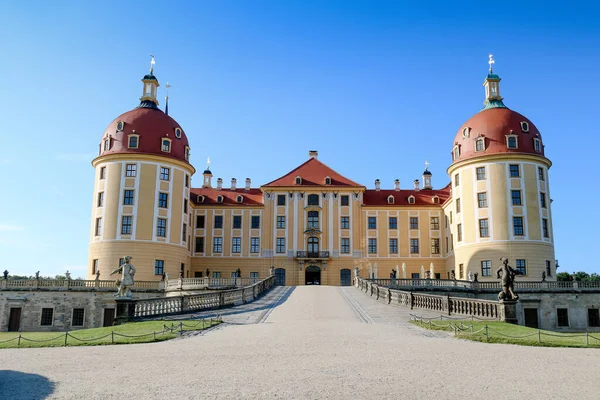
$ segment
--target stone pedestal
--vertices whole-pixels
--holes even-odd
[[[128,322],[133,321],[135,312],[135,301],[131,299],[117,299],[116,302],[117,305],[116,310],[115,325],[119,325]]]
[[[518,324],[517,315],[517,306],[516,308],[517,301],[511,301],[500,301],[500,319],[505,322],[514,324]]]

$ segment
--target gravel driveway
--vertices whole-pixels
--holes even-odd
[[[223,317],[227,323],[202,335],[149,344],[37,349],[10,349],[0,351],[0,398],[15,399],[59,398],[64,399],[255,399],[386,399],[390,398],[419,399],[425,398],[448,399],[492,398],[511,399],[598,399],[600,395],[600,351],[592,349],[541,348],[471,342],[455,339],[444,333],[431,333],[407,324],[408,310],[379,303],[352,287],[304,286],[293,288],[278,288],[269,296],[271,303],[264,301],[262,307],[247,311],[256,315],[252,318],[243,317],[243,311]],[[242,323],[236,323],[235,318],[241,318]]]

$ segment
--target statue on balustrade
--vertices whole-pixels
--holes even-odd
[[[510,301],[514,301],[518,300],[519,296],[514,292],[514,276],[523,274],[519,271],[514,269],[508,265],[508,258],[502,258],[503,265],[497,269],[497,278],[502,280],[502,291],[498,295],[498,299],[501,301],[505,300]]]
[[[99,280],[100,278],[100,272],[99,267],[97,270],[96,268],[95,276],[95,280]]]
[[[35,279],[38,280],[40,279],[40,271],[37,271],[35,274]]]
[[[130,256],[124,256],[124,263],[116,269],[112,271],[110,275],[121,273],[121,279],[116,281],[118,288],[118,292],[114,295],[119,299],[131,299],[132,297],[130,288],[134,283],[134,277],[136,270],[134,266],[129,261],[133,258]]]
[[[7,280],[8,278],[9,272],[10,271],[6,270],[3,272],[3,276],[4,280]]]

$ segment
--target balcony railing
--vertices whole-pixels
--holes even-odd
[[[316,252],[306,251],[297,251],[296,254],[296,258],[299,259],[329,259],[330,257],[330,252],[328,251],[320,251]]]

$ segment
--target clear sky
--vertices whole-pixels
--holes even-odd
[[[598,166],[598,110],[600,50],[600,5],[596,2],[466,2],[368,1],[204,1],[36,2],[4,0],[0,5],[0,138],[0,271],[29,275],[40,269],[42,275],[63,274],[68,269],[76,276],[85,276],[93,196],[93,160],[105,127],[120,114],[137,106],[141,92],[141,78],[149,69],[150,53],[156,56],[155,73],[161,84],[159,91],[163,108],[166,82],[171,83],[169,112],[186,131],[192,150],[191,161],[201,172],[209,155],[213,174],[228,184],[233,176],[241,183],[248,176],[256,187],[280,176],[306,160],[308,149],[318,149],[319,159],[351,179],[372,188],[377,177],[387,189],[399,177],[402,188],[410,188],[429,160],[435,187],[445,187],[453,139],[461,124],[481,109],[485,94],[482,84],[488,69],[488,53],[494,54],[506,106],[529,117],[542,133],[547,155],[553,162],[550,177],[556,256],[563,271],[600,272],[592,251],[598,243],[600,177]]]

